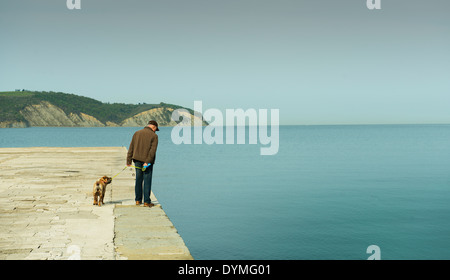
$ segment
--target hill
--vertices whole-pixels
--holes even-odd
[[[176,105],[163,103],[155,104],[142,104],[104,103],[91,98],[59,92],[17,91],[11,91],[7,92],[0,92],[0,127],[59,126],[64,127],[66,126],[71,127],[80,126],[84,127],[97,126],[145,126],[150,119],[155,119],[160,126],[172,126],[177,124],[171,120],[171,115],[174,110],[182,108],[188,110],[193,120],[193,110]]]

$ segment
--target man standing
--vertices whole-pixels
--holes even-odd
[[[135,197],[136,205],[140,205],[142,202],[142,197],[144,200],[144,206],[149,207],[154,206],[150,198],[153,167],[155,160],[156,152],[158,144],[158,135],[154,132],[159,131],[157,121],[151,120],[148,125],[134,134],[127,153],[127,166],[131,166],[132,160],[136,167]]]

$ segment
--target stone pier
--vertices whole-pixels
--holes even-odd
[[[63,259],[102,260],[123,260],[127,259],[162,260],[168,259],[187,260],[193,259],[183,240],[152,192],[152,200],[156,205],[151,208],[134,205],[134,170],[130,168],[123,169],[125,165],[126,149],[122,147],[78,148],[57,148],[37,147],[35,148],[0,148],[0,260],[58,260]],[[112,177],[121,171],[107,188],[103,207],[94,206],[92,192],[94,182],[104,175]]]

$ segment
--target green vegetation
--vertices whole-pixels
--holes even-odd
[[[103,103],[97,100],[91,98],[59,92],[15,91],[0,92],[0,122],[5,121],[26,121],[20,113],[20,111],[31,105],[35,105],[40,103],[46,101],[62,109],[66,114],[73,113],[84,113],[92,116],[104,123],[110,121],[119,124],[126,119],[142,112],[155,108],[171,108],[176,109],[184,107],[171,104],[162,103],[156,104],[143,104]],[[186,109],[193,113],[192,109]]]

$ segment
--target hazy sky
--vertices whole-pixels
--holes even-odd
[[[0,0],[0,91],[21,89],[68,92],[89,97],[105,102],[139,103],[172,103],[192,108],[195,100],[203,100],[203,108],[243,108],[280,109],[281,124],[437,123],[450,123],[450,0],[381,0],[382,10],[368,10],[365,0],[100,0],[81,0],[82,10],[67,10],[66,0]]]

